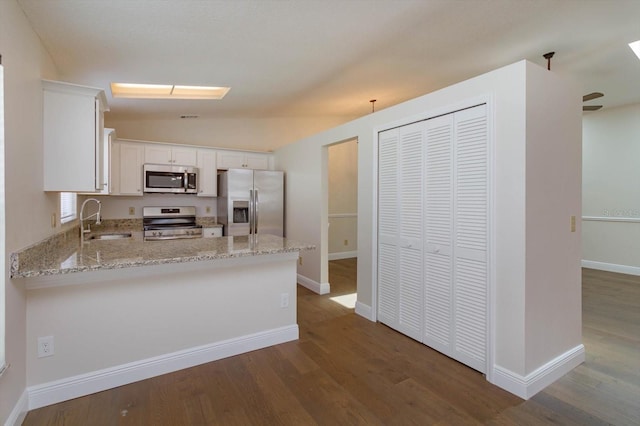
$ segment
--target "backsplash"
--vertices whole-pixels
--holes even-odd
[[[139,197],[115,196],[105,196],[97,198],[102,202],[101,212],[104,219],[142,219],[142,207],[149,206],[196,206],[196,216],[200,218],[207,217],[211,217],[215,219],[217,215],[217,199],[210,197],[199,197],[195,195],[177,194],[149,194]],[[129,214],[130,208],[133,208],[134,215]],[[78,204],[82,204],[82,199],[79,199]]]

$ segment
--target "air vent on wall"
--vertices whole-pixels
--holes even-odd
[[[181,115],[180,118],[183,119],[196,119],[200,117],[197,115]]]

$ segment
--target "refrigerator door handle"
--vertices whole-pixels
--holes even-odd
[[[249,235],[252,235],[254,231],[253,232],[254,224],[254,205],[255,207],[254,200],[254,191],[250,190],[249,215]]]
[[[259,205],[258,190],[254,190],[254,233],[257,234],[258,232],[258,221]]]

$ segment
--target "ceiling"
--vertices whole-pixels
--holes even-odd
[[[640,0],[484,0],[209,0],[17,0],[57,67],[61,80],[106,89],[111,111],[108,116],[121,119],[172,118],[185,114],[219,118],[309,117],[320,116],[358,117],[371,112],[370,99],[376,99],[376,111],[522,59],[546,66],[542,53],[555,51],[551,69],[576,81],[583,93],[602,91],[606,96],[589,104],[603,104],[605,108],[640,102],[640,63],[627,44],[640,38]],[[109,82],[123,82],[231,86],[231,90],[222,101],[148,100],[112,99]]]

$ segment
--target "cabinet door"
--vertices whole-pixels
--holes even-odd
[[[269,157],[266,155],[261,155],[263,154],[258,155],[248,154],[246,157],[244,164],[246,168],[257,170],[269,170]]]
[[[172,150],[172,164],[176,165],[187,166],[197,166],[197,149],[189,147],[181,147],[173,146],[171,152]]]
[[[121,143],[119,153],[119,177],[120,188],[119,195],[126,195],[143,196],[143,173],[142,169],[145,157],[145,147],[139,144],[133,144]]]
[[[110,194],[112,191],[111,162],[112,162],[112,147],[114,142],[115,136],[115,129],[104,129],[104,139],[102,164],[103,182],[103,190],[99,192],[102,194]]]
[[[65,92],[67,86],[63,83],[47,82],[43,94],[43,117],[44,191],[96,192],[99,183],[96,178],[99,172],[96,167],[102,161],[102,152],[95,149],[101,146],[100,140],[102,136],[98,136],[102,114],[95,96],[73,92]],[[69,166],[69,161],[73,161],[73,167]]]
[[[197,162],[199,181],[198,186],[198,196],[203,197],[213,197],[217,196],[217,177],[216,156],[216,152],[213,150],[201,149],[197,151]]]
[[[161,164],[172,164],[172,151],[170,146],[164,145],[148,144],[144,146],[144,163]]]
[[[218,152],[218,163],[217,165],[219,169],[223,169],[244,168],[244,163],[245,157],[244,153],[226,152]]]

